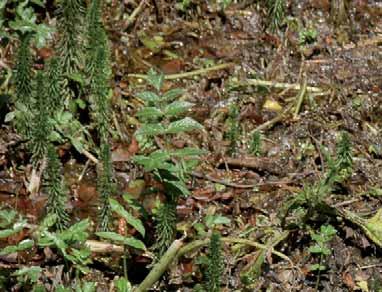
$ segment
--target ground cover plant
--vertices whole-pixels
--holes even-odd
[[[382,98],[381,51],[382,12],[378,1],[305,1],[283,0],[255,1],[190,1],[4,0],[0,5],[0,291],[330,291],[382,291],[381,263],[382,233],[381,185],[382,177],[381,103]]]

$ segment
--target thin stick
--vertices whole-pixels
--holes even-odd
[[[204,68],[188,72],[173,74],[166,75],[163,77],[167,80],[172,80],[176,79],[192,77],[198,75],[202,75],[212,71],[216,71],[228,68],[234,66],[234,63],[225,63],[205,68]],[[147,75],[143,74],[128,74],[128,76],[126,77],[145,79],[147,79]]]
[[[248,134],[251,135],[255,132],[257,131],[261,131],[273,126],[275,124],[284,119],[284,118],[290,111],[292,107],[292,104],[291,104],[280,114],[274,118],[264,123],[257,127]]]
[[[295,106],[294,116],[295,120],[297,118],[301,108],[303,102],[306,94],[307,86],[307,81],[306,76],[302,77],[304,78],[302,86],[300,91],[297,97],[296,108]]]
[[[99,162],[99,160],[92,154],[88,151],[87,150],[83,150],[82,153],[84,155],[89,159],[96,164],[100,163]]]
[[[301,84],[282,83],[263,80],[257,79],[246,79],[245,81],[241,82],[234,82],[231,84],[235,87],[248,86],[252,85],[257,86],[261,86],[277,88],[284,89],[289,89],[297,91],[301,90]],[[320,88],[316,87],[307,86],[306,89],[308,92],[321,93],[324,91]]]
[[[275,255],[287,261],[291,264],[292,267],[296,267],[295,266],[292,260],[286,255],[271,248],[271,249],[267,246],[263,244],[250,240],[241,238],[229,237],[222,237],[221,240],[223,242],[233,244],[241,244],[254,247],[260,249],[266,250],[270,249],[270,252]],[[180,257],[194,250],[202,247],[209,244],[210,240],[209,238],[202,240],[196,240],[189,243],[180,249],[176,257]],[[282,235],[285,239],[287,237],[289,233],[285,232],[286,233]]]
[[[145,0],[142,0],[139,4],[134,10],[128,18],[125,25],[125,29],[127,29],[135,20],[137,16],[142,10],[144,6],[145,2]]]
[[[166,270],[171,263],[176,257],[176,256],[183,245],[183,242],[180,240],[175,240],[171,245],[166,252],[161,258],[158,263],[154,266],[150,272],[146,277],[142,283],[133,291],[135,292],[146,292],[162,275]]]

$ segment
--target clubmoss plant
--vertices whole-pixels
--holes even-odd
[[[32,87],[32,58],[29,45],[30,45],[30,41],[31,37],[30,34],[23,34],[20,39],[20,46],[18,50],[16,59],[15,76],[15,92],[16,102],[22,103],[28,105],[31,103]]]
[[[251,139],[250,144],[249,152],[253,155],[257,156],[261,156],[262,152],[262,139],[261,134],[259,131],[255,131],[252,135]]]
[[[170,200],[167,202],[159,204],[161,205],[156,209],[155,216],[155,223],[156,221],[155,230],[156,238],[157,242],[156,243],[155,248],[158,252],[159,257],[164,254],[175,238],[177,217],[176,216],[176,202]]]
[[[333,213],[334,211],[330,208],[328,206],[325,200],[333,191],[336,183],[341,183],[351,175],[352,171],[352,160],[351,145],[349,137],[347,133],[343,132],[337,144],[336,159],[331,158],[326,151],[323,151],[326,157],[328,169],[323,178],[317,182],[311,185],[306,185],[301,193],[296,196],[289,202],[288,202],[284,208],[285,212],[280,212],[283,216],[289,213],[292,210],[297,211],[302,214],[298,219],[299,223],[304,223],[306,220],[314,218],[314,215],[318,216],[324,213]]]
[[[339,174],[341,180],[343,180],[347,178],[352,174],[353,166],[353,161],[351,145],[350,139],[348,133],[344,131],[344,132],[341,133],[340,139],[337,145],[337,155],[336,162]]]
[[[109,74],[110,70],[108,67],[107,56],[105,48],[99,47],[97,50],[95,68],[94,75],[91,81],[91,96],[92,106],[94,110],[94,119],[96,120],[98,133],[100,138],[100,143],[107,143],[109,135],[110,115],[111,115],[109,94],[110,90],[109,81],[110,79]]]
[[[86,65],[85,69],[87,74],[90,79],[96,74],[98,60],[97,59],[98,49],[104,50],[105,57],[103,61],[108,63],[110,57],[108,39],[102,20],[102,0],[93,0],[90,5],[87,14],[87,30],[86,34],[87,42]],[[110,64],[105,64],[105,68],[110,66]]]
[[[36,77],[35,101],[32,111],[34,115],[32,125],[30,143],[30,147],[32,154],[32,163],[35,165],[44,158],[46,154],[49,141],[48,136],[51,131],[51,127],[49,121],[49,111],[47,105],[47,98],[45,81],[45,77],[43,72],[39,71]]]
[[[66,0],[61,2],[60,0],[58,25],[58,29],[60,36],[57,47],[58,54],[60,58],[61,67],[63,72],[67,77],[73,74],[79,73],[83,67],[84,49],[83,32],[84,20],[85,12],[85,8],[83,0]]]
[[[58,230],[62,231],[68,226],[69,218],[66,208],[67,199],[66,190],[63,180],[62,173],[61,164],[55,149],[53,145],[49,145],[47,153],[47,167],[45,173],[45,188],[47,192],[48,196],[47,207],[47,211],[48,215],[55,215],[57,219],[56,220],[54,227]]]
[[[32,58],[29,45],[30,45],[31,34],[25,34],[20,36],[20,46],[17,53],[16,63],[15,70],[15,100],[14,100],[16,109],[15,112],[15,127],[18,133],[24,137],[22,138],[28,138],[30,134],[30,120],[31,116],[30,108],[33,103],[33,87],[32,62]]]
[[[55,113],[61,109],[63,105],[61,98],[61,94],[62,90],[61,86],[62,80],[62,75],[59,58],[55,57],[52,57],[49,62],[48,66],[47,75],[47,98],[48,104],[47,106],[49,110],[51,116],[53,119]]]
[[[214,231],[211,236],[209,247],[208,260],[206,272],[206,282],[205,287],[207,292],[219,292],[221,284],[221,276],[224,270],[224,264],[221,249],[221,237],[218,232]]]
[[[284,21],[285,15],[285,7],[286,5],[285,0],[267,0],[268,15],[270,20],[269,24],[270,30],[275,31],[280,28]]]
[[[100,156],[101,164],[98,170],[98,185],[97,187],[99,195],[100,201],[100,209],[98,230],[102,231],[108,231],[111,212],[111,209],[109,199],[115,192],[115,186],[113,180],[113,172],[112,168],[110,146],[106,143],[101,143]]]

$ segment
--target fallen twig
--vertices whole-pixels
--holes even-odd
[[[165,80],[172,80],[176,79],[192,77],[198,75],[202,75],[212,71],[216,71],[228,68],[233,66],[235,64],[233,63],[226,63],[204,68],[188,72],[181,73],[175,74],[164,75]],[[128,74],[128,77],[135,78],[147,79],[147,75],[143,74]]]
[[[183,245],[183,241],[181,240],[175,240],[171,245],[166,252],[161,258],[158,263],[154,266],[150,272],[146,277],[142,283],[133,291],[135,292],[146,292],[162,275],[166,270],[171,263],[176,257]]]
[[[257,79],[247,79],[244,81],[231,82],[231,87],[236,88],[236,87],[249,86],[261,86],[277,88],[284,89],[290,89],[298,91],[302,90],[301,89],[301,85],[299,84],[275,82]],[[324,93],[322,89],[317,87],[307,86],[305,90],[309,92],[320,93]]]
[[[276,160],[272,158],[266,157],[245,157],[235,158],[227,157],[224,159],[224,163],[230,166],[241,167],[258,170],[261,171],[265,171],[270,173],[279,175],[284,173],[285,169],[280,165],[279,161]]]
[[[127,29],[135,20],[137,16],[142,10],[144,6],[145,2],[145,0],[142,0],[139,4],[130,15],[127,20],[124,28]]]

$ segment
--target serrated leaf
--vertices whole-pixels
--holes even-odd
[[[147,76],[147,82],[151,85],[159,92],[162,87],[164,79],[164,75],[161,73],[156,72],[155,70],[151,68],[148,73]]]
[[[127,211],[124,208],[119,202],[114,199],[110,198],[109,200],[110,204],[112,210],[125,219],[128,224],[132,226],[144,237],[145,235],[145,230],[143,225],[141,221],[133,216]]]
[[[156,119],[163,116],[163,114],[160,109],[159,109],[155,107],[145,107],[141,110],[139,110],[136,114],[136,115],[138,118],[149,119]]]
[[[96,232],[96,235],[100,237],[114,241],[120,242],[126,245],[133,247],[133,248],[145,250],[146,248],[143,242],[134,238],[130,237],[126,237],[121,235],[114,232]]]
[[[141,126],[136,133],[136,135],[150,136],[154,136],[164,134],[166,131],[162,124],[145,124]]]
[[[175,101],[170,104],[166,106],[164,111],[166,116],[170,117],[179,115],[185,112],[195,104],[185,101]]]
[[[179,88],[176,88],[172,89],[163,94],[162,99],[164,101],[171,101],[179,97],[184,93],[183,89]]]
[[[25,250],[26,249],[32,248],[34,244],[34,241],[30,239],[26,239],[22,241],[17,245],[7,246],[0,251],[0,255],[3,255],[12,253]]]
[[[146,102],[151,103],[155,103],[160,101],[160,97],[155,93],[150,91],[147,91],[143,92],[137,93],[137,97],[141,99]]]
[[[183,132],[186,132],[194,130],[202,130],[203,126],[199,123],[193,119],[188,117],[184,117],[186,118],[170,123],[165,131],[166,133],[171,134],[175,134]]]

